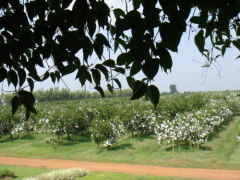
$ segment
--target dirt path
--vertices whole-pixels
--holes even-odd
[[[177,168],[165,167],[145,165],[123,164],[111,163],[100,163],[92,162],[74,161],[68,160],[46,159],[20,158],[10,157],[0,157],[0,164],[7,165],[15,165],[22,166],[37,167],[55,169],[67,168],[78,167],[84,168],[90,171],[113,172],[128,173],[132,174],[145,175],[168,176],[184,177],[193,178],[215,179],[234,180],[240,180],[240,170],[229,170],[209,169]]]

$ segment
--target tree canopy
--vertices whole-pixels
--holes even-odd
[[[35,99],[32,93],[25,90],[27,82],[31,92],[34,89],[34,82],[40,82],[50,78],[54,83],[64,76],[74,72],[81,85],[89,81],[104,98],[104,93],[101,82],[104,78],[107,82],[107,87],[111,93],[114,88],[122,88],[117,75],[122,74],[126,76],[126,80],[133,91],[132,100],[137,99],[145,95],[150,99],[155,106],[158,104],[160,94],[157,87],[151,84],[160,69],[168,73],[173,64],[170,52],[176,52],[184,32],[194,34],[194,40],[199,52],[206,56],[210,64],[221,55],[223,56],[228,47],[234,46],[240,50],[240,20],[239,16],[240,8],[240,0],[166,0],[125,0],[126,9],[112,8],[103,0],[0,0],[0,82],[6,81],[15,87],[17,95],[12,99],[12,112],[15,113],[20,105],[26,106],[27,118],[31,113],[37,113],[34,107]],[[145,76],[143,79],[137,80],[133,77],[141,70]],[[205,41],[211,41],[212,49],[205,49]],[[39,74],[38,67],[45,69],[44,74]],[[117,53],[118,57],[113,60],[112,53]],[[212,54],[213,50],[220,51],[217,55]],[[97,60],[93,60],[93,56],[97,56]]]

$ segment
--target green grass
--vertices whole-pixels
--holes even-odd
[[[76,180],[124,180],[122,179],[127,180],[193,180],[192,178],[188,178],[172,177],[164,177],[152,176],[134,175],[130,174],[116,173],[109,173],[95,172],[91,172],[90,174],[84,177],[83,177]]]
[[[124,180],[122,179],[127,180],[195,180],[191,178],[167,177],[151,176],[136,175],[120,173],[116,173],[96,172],[90,172],[88,175],[77,179],[78,180]],[[49,169],[38,168],[34,168],[19,166],[14,166],[0,165],[0,169],[7,169],[13,171],[17,177],[12,180],[21,180],[24,178],[37,176],[41,174],[46,173],[52,171]]]
[[[28,167],[16,166],[0,165],[0,169],[2,170],[3,169],[7,169],[14,172],[17,177],[18,178],[14,178],[14,180],[22,180],[24,178],[38,175],[44,173],[51,171],[52,170],[41,168],[34,168]]]
[[[146,164],[166,166],[181,167],[206,168],[238,169],[240,169],[240,144],[235,137],[240,130],[239,128],[240,122],[240,117],[236,117],[223,128],[220,133],[209,142],[207,142],[201,149],[191,148],[182,148],[179,153],[176,149],[174,153],[169,146],[158,146],[155,137],[151,136],[143,138],[126,138],[121,140],[118,147],[110,149],[99,148],[88,139],[81,139],[77,141],[64,141],[60,142],[59,146],[52,146],[45,143],[46,137],[45,135],[29,135],[25,137],[13,139],[5,138],[0,141],[0,156],[8,156],[42,158],[52,158],[87,161],[104,162],[130,163],[141,164]]]

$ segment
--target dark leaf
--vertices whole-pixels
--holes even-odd
[[[105,97],[105,95],[103,90],[100,86],[96,86],[95,89],[100,93],[101,97]]]
[[[180,25],[173,23],[161,23],[159,27],[161,38],[162,36],[162,44],[167,48],[172,51],[177,52],[178,50],[178,46],[179,44],[184,30],[182,29],[181,29]]]
[[[119,88],[120,90],[122,88],[121,83],[118,79],[112,79],[115,81]]]
[[[52,81],[55,85],[56,77],[56,76],[54,72],[51,72],[50,75]]]
[[[115,65],[115,61],[111,59],[104,61],[102,64],[109,67],[113,67],[114,69]]]
[[[240,50],[240,39],[232,41],[233,45],[239,50]]]
[[[168,71],[166,70],[171,70],[172,66],[172,59],[170,54],[166,48],[158,47],[157,52],[160,57],[159,63],[162,68],[163,68],[166,73]]]
[[[153,79],[156,75],[158,72],[159,68],[159,64],[158,60],[154,59],[147,59],[143,65],[142,68],[143,73],[150,79]]]
[[[24,69],[20,68],[18,70],[19,84],[20,87],[23,85],[26,79],[26,73]]]
[[[107,87],[110,92],[113,93],[113,89],[112,85],[108,84],[107,83]]]
[[[31,93],[32,92],[34,88],[34,82],[31,78],[27,78],[28,83],[30,88]]]
[[[36,114],[36,109],[34,107],[35,102],[35,98],[32,93],[24,90],[22,90],[18,92],[18,94],[22,103],[26,109],[27,110],[35,114]]]
[[[88,26],[89,35],[92,37],[94,34],[96,30],[96,25],[95,21],[88,21],[87,27]]]
[[[110,48],[111,48],[111,47],[108,41],[104,35],[100,33],[99,32],[96,36],[96,42],[99,44],[105,45],[106,46]]]
[[[49,73],[50,72],[46,71],[42,79],[40,80],[43,81],[44,81],[49,78]]]
[[[7,79],[7,74],[8,74],[6,69],[2,67],[0,67],[0,82],[2,82],[6,77]]]
[[[239,36],[240,36],[240,25],[239,25],[236,31],[236,35]]]
[[[122,74],[125,74],[125,69],[123,68],[118,67],[118,68],[113,69],[114,71]]]
[[[100,85],[101,78],[101,74],[100,74],[99,70],[95,69],[91,69],[92,75],[93,78],[95,83],[97,86]]]
[[[200,17],[198,16],[193,16],[190,18],[190,22],[191,22],[195,24],[199,24],[200,22]]]
[[[113,10],[115,17],[116,18],[120,17],[120,16],[124,17],[125,15],[125,13],[122,9],[118,8]]]
[[[157,87],[153,85],[150,85],[147,90],[147,96],[150,98],[151,102],[154,104],[155,110],[157,105],[158,105],[160,97],[160,93]]]
[[[132,0],[132,3],[135,10],[139,8],[142,2],[142,0]]]
[[[75,72],[75,71],[77,68],[75,64],[68,64],[68,65],[64,67],[62,73],[63,75],[67,75],[72,73]]]
[[[142,65],[139,61],[135,61],[132,65],[130,72],[130,76],[132,76],[136,74],[141,71],[142,67]]]
[[[100,70],[104,75],[106,80],[110,79],[109,78],[109,73],[106,67],[100,64],[98,64],[94,67]]]
[[[26,121],[30,118],[30,110],[26,109],[25,115]]]
[[[21,101],[19,97],[18,96],[14,96],[11,102],[12,110],[12,114],[14,115],[17,111],[21,104]]]
[[[85,37],[83,43],[83,52],[85,62],[88,58],[88,57],[92,55],[93,51],[93,45],[91,41],[88,37]]]
[[[72,2],[72,0],[62,0],[62,6],[64,9],[69,7],[69,6]]]
[[[9,69],[8,76],[14,86],[16,87],[18,82],[18,77],[16,72],[15,71],[11,69],[10,71]]]
[[[94,42],[93,46],[94,50],[97,55],[99,59],[101,59],[103,52],[103,45],[96,42]]]
[[[122,53],[118,56],[117,60],[117,64],[120,65],[130,64],[133,60],[133,58],[130,53]]]
[[[129,76],[125,79],[127,79],[127,82],[130,88],[133,89],[134,83],[135,83],[135,79],[133,77]]]
[[[135,81],[133,88],[133,94],[131,98],[129,99],[134,100],[135,100],[140,98],[145,95],[145,92],[146,94],[148,88],[146,84],[144,82],[137,80],[139,81]]]
[[[203,53],[205,44],[204,31],[202,30],[200,30],[197,34],[194,39],[196,45],[201,53]]]

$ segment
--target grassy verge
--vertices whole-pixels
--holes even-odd
[[[24,178],[38,175],[44,173],[51,171],[52,170],[41,168],[33,168],[29,167],[15,166],[0,165],[0,169],[7,169],[13,171],[17,177],[18,178],[14,178],[14,180],[22,180]]]
[[[89,175],[76,179],[79,180],[123,180],[121,179],[128,180],[193,180],[195,179],[189,178],[169,177],[148,176],[147,176],[119,173],[91,172],[90,171]],[[7,169],[13,171],[17,177],[12,180],[21,180],[24,178],[37,176],[44,173],[50,172],[52,170],[40,168],[34,168],[18,166],[12,166],[0,165],[0,169]]]
[[[32,157],[35,158],[51,158],[75,160],[103,162],[132,163],[179,167],[208,168],[236,169],[240,169],[240,144],[235,137],[239,131],[240,117],[236,117],[225,126],[220,133],[209,142],[207,142],[201,149],[191,148],[182,148],[180,152],[177,151],[173,152],[169,145],[158,146],[155,137],[151,136],[139,138],[131,138],[125,137],[125,139],[121,140],[118,147],[109,149],[99,148],[88,139],[81,139],[74,141],[68,141],[64,140],[60,142],[59,146],[53,146],[45,143],[46,139],[46,135],[29,135],[25,137],[14,139],[5,138],[0,141],[0,156]]]
[[[95,172],[91,172],[89,175],[82,178],[76,179],[79,180],[124,180],[122,179],[127,180],[195,180],[191,178],[169,177],[165,177],[149,176],[145,176],[135,175],[119,173],[107,173]]]

